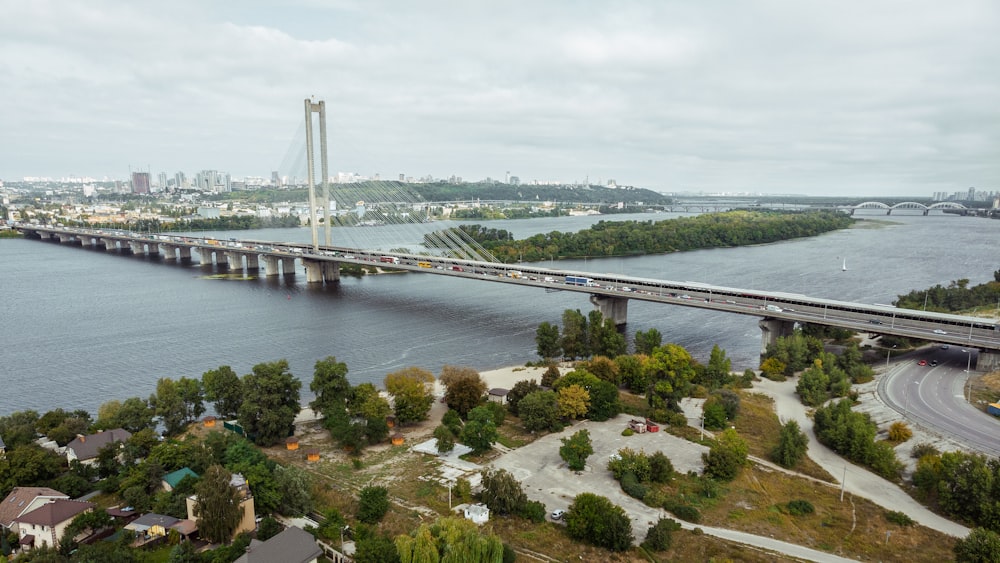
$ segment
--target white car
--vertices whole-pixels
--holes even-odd
[[[551,513],[551,518],[554,520],[561,520],[565,514],[565,511],[561,509],[557,509]]]
[[[933,329],[933,333],[941,335],[943,335],[947,334],[947,332],[943,330],[939,329],[935,329],[934,331]]]

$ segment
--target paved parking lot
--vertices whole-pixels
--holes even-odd
[[[620,415],[614,419],[604,422],[583,421],[558,433],[545,436],[528,445],[509,452],[492,462],[491,467],[508,470],[519,480],[529,499],[544,502],[549,513],[556,509],[567,509],[577,494],[591,492],[609,498],[613,503],[623,507],[632,518],[637,537],[643,537],[647,526],[658,517],[661,511],[649,507],[623,493],[606,466],[610,455],[625,447],[645,451],[648,455],[660,450],[670,459],[676,471],[682,473],[693,471],[700,473],[703,467],[701,456],[708,448],[662,432],[639,434],[627,437],[621,435],[631,417],[627,415]],[[588,458],[586,468],[578,473],[570,471],[559,455],[560,440],[582,429],[586,429],[590,433],[594,454]]]

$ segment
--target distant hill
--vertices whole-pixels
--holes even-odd
[[[610,188],[596,185],[514,185],[498,183],[482,183],[456,184],[441,182],[437,183],[404,184],[407,188],[419,194],[425,201],[444,201],[467,200],[474,198],[487,200],[537,201],[608,204],[620,202],[629,203],[642,203],[648,205],[663,205],[671,203],[671,198],[648,189],[629,187]]]

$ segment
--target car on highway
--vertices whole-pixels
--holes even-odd
[[[923,359],[922,359],[917,362],[919,366],[925,366],[927,365],[927,361]]]
[[[949,345],[945,344],[940,346],[940,349],[944,350],[948,350],[950,347]]]
[[[565,511],[561,509],[557,509],[551,513],[551,518],[554,520],[561,520],[565,514]]]
[[[869,323],[877,325],[879,325],[883,324],[883,322],[879,320],[874,319],[870,319],[872,320],[869,320]]]
[[[938,361],[936,360],[931,360],[930,365],[931,366],[933,367],[938,365]]]
[[[943,335],[947,334],[947,332],[943,330],[939,329],[934,329],[933,332],[935,334]]]

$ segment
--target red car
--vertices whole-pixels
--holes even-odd
[[[918,365],[921,366],[925,366],[927,365],[927,361],[923,359],[922,359],[918,361]]]

